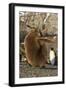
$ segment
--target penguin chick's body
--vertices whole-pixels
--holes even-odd
[[[50,63],[53,65],[55,65],[56,58],[54,49],[52,48],[51,47],[49,58],[50,56]]]
[[[45,43],[42,45],[44,46],[42,46],[37,38],[39,37],[38,33],[34,31],[32,33],[32,31],[27,35],[26,36],[24,42],[25,48],[25,52],[28,63],[32,65],[33,66],[39,66],[40,67],[45,66],[45,65],[47,62],[47,48]]]

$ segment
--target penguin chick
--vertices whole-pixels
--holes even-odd
[[[36,39],[40,36],[39,35],[36,31],[32,31],[27,35],[26,36],[24,42],[25,48],[25,52],[28,63],[32,65],[33,66],[41,66],[39,67],[45,66],[45,65],[47,62],[47,53],[46,46],[44,43],[45,51],[43,54],[42,47],[40,44],[38,39]]]
[[[47,40],[46,38],[44,42],[44,38],[41,38],[38,32],[37,34],[37,31],[32,31],[28,33],[25,38],[24,41],[25,52],[28,63],[33,66],[37,66],[42,67],[46,65],[47,63],[47,46],[45,42]],[[40,43],[42,40],[43,44]],[[49,41],[48,39],[47,43]]]

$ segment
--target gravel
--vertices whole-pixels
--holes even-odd
[[[30,65],[25,61],[24,61],[20,62],[19,72],[20,70],[19,77],[21,78],[25,78],[38,77],[43,77],[56,76],[58,75],[58,70],[57,66],[53,66],[49,65],[45,68],[46,67],[39,68],[41,67],[34,67]]]

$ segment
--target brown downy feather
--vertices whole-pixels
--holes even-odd
[[[31,32],[27,34],[24,41],[25,51],[26,56],[28,63],[32,65],[33,66],[37,66],[41,67],[45,66],[48,62],[47,61],[47,45],[46,40],[48,42],[51,40],[47,40],[43,38],[41,39],[40,35],[35,31],[31,31]]]

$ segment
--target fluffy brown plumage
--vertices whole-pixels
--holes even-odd
[[[46,37],[45,39],[41,37],[39,33],[35,31],[31,31],[31,32],[28,33],[30,34],[27,34],[24,41],[25,51],[26,56],[28,63],[32,65],[33,66],[37,66],[41,67],[46,65],[47,63],[47,46],[46,41],[49,42],[50,40],[47,41]]]

